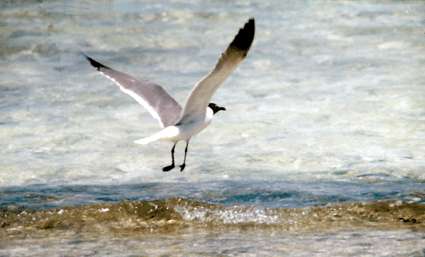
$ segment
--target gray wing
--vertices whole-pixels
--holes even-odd
[[[187,100],[186,101],[180,121],[189,121],[194,118],[199,117],[199,115],[204,115],[207,107],[213,94],[229,75],[235,70],[238,65],[246,56],[254,38],[255,30],[255,22],[252,17],[240,30],[221,57],[213,70],[206,76],[199,81],[192,90]]]
[[[176,123],[180,116],[182,108],[162,87],[152,82],[144,80],[140,81],[127,74],[115,70],[108,67],[85,55],[85,56],[92,66],[96,68],[100,73],[111,80],[125,93],[129,95],[133,98],[140,104],[145,107],[152,116],[159,121],[161,127],[166,127],[170,125],[174,125]]]

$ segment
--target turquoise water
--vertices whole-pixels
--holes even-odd
[[[216,230],[203,226],[174,233],[136,234],[115,237],[106,233],[99,237],[69,229],[15,238],[14,232],[25,233],[25,229],[0,221],[0,255],[9,256],[81,255],[116,256],[152,255],[193,256],[272,256],[281,255],[304,256],[423,256],[424,235],[422,227],[397,227],[399,217],[389,211],[397,219],[374,227],[329,223],[330,230],[304,231],[301,226],[291,231],[262,228],[263,210],[276,209],[283,214],[289,207],[304,210],[341,204],[347,208],[352,203],[390,201],[399,204],[423,204],[425,200],[425,73],[424,1],[142,1],[97,1],[4,1],[0,3],[0,151],[0,207],[3,214],[76,208],[83,206],[117,204],[123,201],[150,201],[182,198],[222,208],[247,208],[242,212],[257,228]],[[158,131],[157,124],[143,108],[95,71],[82,56],[84,52],[107,65],[142,78],[150,79],[164,86],[181,104],[194,84],[208,72],[237,31],[249,17],[255,17],[257,28],[255,41],[248,57],[217,92],[212,100],[228,110],[219,114],[208,128],[191,141],[186,171],[163,173],[160,168],[169,164],[171,144],[157,143],[146,146],[134,145],[133,141]],[[177,163],[183,158],[183,144],[176,148]],[[181,217],[188,219],[199,214],[189,212]],[[384,220],[385,212],[378,215]]]
[[[271,208],[292,208],[341,203],[378,201],[389,200],[400,200],[406,202],[423,204],[425,200],[423,194],[425,190],[425,185],[421,183],[408,181],[380,182],[366,184],[357,182],[330,182],[322,181],[318,182],[268,181],[247,181],[243,182],[229,181],[212,181],[199,183],[154,183],[118,185],[67,185],[63,186],[31,185],[23,187],[8,187],[1,190],[0,208],[6,208],[12,206],[19,206],[33,209],[56,208],[97,203],[112,203],[127,200],[133,201],[165,199],[180,197],[210,203],[230,206],[235,205],[252,205]]]

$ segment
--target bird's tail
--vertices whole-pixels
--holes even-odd
[[[145,145],[158,140],[171,140],[176,136],[177,136],[179,131],[177,130],[179,129],[174,126],[170,126],[148,137],[144,138],[134,141],[134,143],[139,144]]]
[[[134,143],[144,145],[148,144],[155,141],[159,140],[159,136],[158,138],[157,134],[154,134],[154,135],[147,137],[134,141]]]

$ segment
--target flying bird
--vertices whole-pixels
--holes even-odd
[[[179,141],[185,141],[186,144],[183,163],[179,167],[182,172],[185,168],[189,142],[191,138],[209,125],[214,115],[220,111],[225,111],[225,108],[210,102],[213,95],[218,88],[246,56],[253,42],[255,31],[255,20],[251,17],[239,31],[225,51],[222,54],[213,70],[196,83],[189,95],[183,108],[159,85],[147,80],[139,80],[125,73],[113,69],[100,63],[92,58],[84,54],[89,63],[94,67],[103,75],[114,82],[123,92],[129,95],[148,110],[148,111],[159,123],[162,129],[158,132],[148,137],[134,141],[138,144],[147,144],[159,140],[163,140],[172,142],[171,155],[172,163],[162,169],[165,172],[172,170],[175,166],[174,152],[176,145]]]

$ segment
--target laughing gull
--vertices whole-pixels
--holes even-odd
[[[127,74],[108,67],[85,55],[90,64],[96,68],[100,73],[111,80],[125,93],[129,95],[148,110],[153,117],[158,120],[162,130],[148,137],[135,141],[138,144],[147,144],[159,140],[171,141],[173,145],[171,152],[172,164],[161,169],[165,172],[175,168],[174,152],[176,145],[179,141],[185,141],[186,143],[184,158],[183,162],[180,166],[180,171],[184,170],[186,163],[186,158],[189,142],[192,136],[198,133],[209,125],[214,114],[218,112],[226,109],[210,102],[212,96],[218,88],[246,56],[254,39],[255,29],[255,20],[251,18],[238,33],[222,55],[213,70],[199,81],[193,88],[183,109],[161,86],[146,80],[138,80]]]

